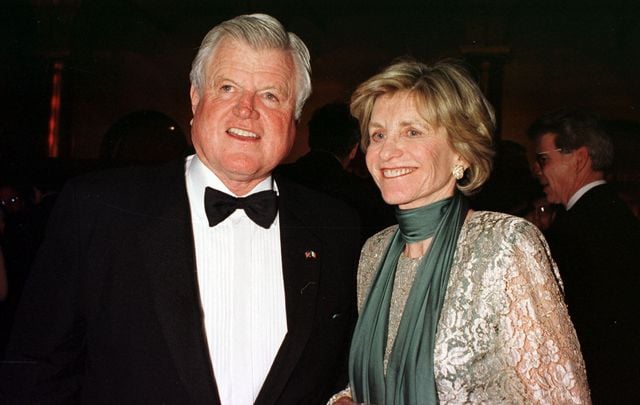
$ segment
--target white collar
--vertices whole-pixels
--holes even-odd
[[[195,190],[202,190],[202,194],[207,186],[237,197],[220,179],[215,173],[205,166],[203,162],[199,159],[197,155],[192,155],[187,157],[186,170],[189,177]],[[274,189],[276,192],[278,187],[275,187],[272,176],[270,174],[269,176],[256,185],[247,195],[262,191]]]
[[[585,185],[579,189],[572,195],[567,204],[566,210],[570,210],[581,197],[587,192],[593,188],[602,184],[604,184],[607,182],[604,180],[596,180],[598,181],[591,182]]]
[[[191,204],[192,216],[194,220],[207,222],[207,219],[204,207],[204,197],[206,187],[211,187],[219,191],[235,196],[235,194],[229,190],[219,178],[194,154],[186,157],[185,170],[189,200]],[[273,180],[272,176],[269,176],[255,186],[253,190],[247,194],[252,194],[256,192],[272,189],[277,192],[277,186]]]

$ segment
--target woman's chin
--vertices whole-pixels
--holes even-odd
[[[402,198],[396,195],[384,195],[383,193],[383,199],[387,205],[399,205],[408,203],[409,201],[406,200],[406,198]]]

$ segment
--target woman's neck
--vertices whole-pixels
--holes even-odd
[[[431,243],[433,238],[430,238],[425,240],[417,242],[411,243],[406,244],[403,252],[405,256],[412,259],[416,259],[422,257],[427,251]]]
[[[419,241],[420,242],[407,243],[402,253],[407,257],[411,259],[416,259],[421,257],[425,255],[428,250],[433,239],[432,237],[425,240]],[[465,219],[469,219],[476,212],[469,208]]]

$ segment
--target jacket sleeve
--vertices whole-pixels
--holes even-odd
[[[509,352],[507,356],[515,367],[516,372],[528,395],[527,402],[534,403],[589,403],[590,397],[584,364],[580,351],[580,347],[561,292],[561,282],[545,240],[539,231],[530,223],[520,220],[514,227],[513,239],[504,245],[511,247],[510,263],[506,263],[510,268],[506,282],[506,292],[508,307],[506,316],[503,321],[502,334]]]

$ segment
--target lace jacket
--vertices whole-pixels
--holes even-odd
[[[575,332],[562,297],[560,277],[545,240],[536,227],[520,218],[493,212],[477,212],[467,219],[461,230],[436,336],[434,369],[440,403],[589,404],[590,398],[584,364]],[[397,227],[393,226],[378,233],[368,240],[362,250],[358,274],[358,306],[362,308],[381,259]],[[388,358],[418,261],[402,257],[399,263],[390,311],[389,332],[385,362]]]

